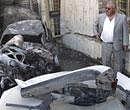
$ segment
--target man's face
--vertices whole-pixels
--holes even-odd
[[[107,4],[105,8],[106,14],[107,16],[111,16],[115,14],[115,9],[114,5],[110,4]]]

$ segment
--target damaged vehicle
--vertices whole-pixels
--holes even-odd
[[[58,59],[55,47],[55,45],[53,45],[52,37],[45,24],[44,26],[40,20],[24,20],[9,25],[3,33],[1,39],[0,44],[1,42],[0,57],[0,83],[1,93],[5,90],[6,90],[16,85],[14,79],[19,79],[24,80],[24,81],[37,76],[49,73],[56,72],[60,66],[59,65]]]

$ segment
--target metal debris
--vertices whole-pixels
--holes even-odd
[[[0,79],[1,83],[0,83],[2,91],[3,91],[16,85],[15,81],[13,80],[16,79],[27,80],[33,77],[34,77],[45,74],[50,73],[57,71],[57,68],[60,67],[59,64],[57,55],[54,49],[52,48],[55,48],[51,41],[46,37],[50,37],[49,38],[52,36],[46,36],[46,31],[44,31],[45,26],[42,25],[41,21],[37,20],[23,20],[25,21],[20,21],[9,25],[3,33],[1,39],[1,43],[2,45],[0,51],[0,67],[2,72],[1,73]],[[48,46],[47,48],[45,44],[51,45],[48,49]],[[26,47],[25,45],[26,43]],[[11,83],[10,81],[11,79]]]

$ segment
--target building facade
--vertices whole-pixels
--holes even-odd
[[[0,4],[1,5],[0,8],[0,13],[2,13],[3,9],[3,7],[4,5],[8,6],[12,4],[17,6],[21,6],[25,8],[29,8],[31,10],[40,14],[41,14],[41,16],[43,20],[44,22],[45,20],[48,26],[51,30],[53,34],[53,36],[57,36],[61,34],[60,31],[60,19],[61,7],[61,1],[63,0],[21,0],[23,1],[19,0],[9,0],[3,1],[5,0],[0,0],[1,3]],[[119,12],[126,14],[128,16],[129,26],[130,24],[130,0],[116,0],[118,7]],[[105,1],[108,1],[106,0],[97,0],[99,5],[99,13],[100,13],[104,12],[104,8],[105,4],[104,6]],[[2,25],[1,21],[2,22],[3,22],[1,16],[0,17],[0,25]],[[80,1],[81,2],[80,0],[78,1],[81,5]],[[65,5],[63,4],[62,4],[63,7]],[[76,2],[77,2],[77,1],[73,1]],[[82,1],[82,3],[83,1],[83,0]]]
[[[43,16],[46,15],[49,17],[46,17],[50,20],[48,21],[46,21],[48,25],[51,29],[53,33],[53,36],[56,36],[61,34],[60,31],[60,17],[61,9],[61,5],[63,6],[66,4],[61,4],[61,1],[63,0],[40,0],[46,4],[46,6],[41,5],[43,6],[40,8],[44,8],[46,7],[48,8],[44,9],[45,12],[45,10],[47,11],[47,9],[49,14],[47,15],[47,13],[46,14],[42,14]],[[130,16],[129,18],[130,14],[130,0],[116,0],[117,5],[118,7],[118,11],[121,13],[123,13],[127,15],[128,16],[129,26],[130,28]],[[107,0],[98,0],[99,8],[99,13],[101,13],[105,11],[104,9],[105,3]],[[82,4],[80,3],[81,1],[79,0],[79,4]],[[78,1],[74,1],[73,3],[77,2]],[[76,7],[75,8],[76,10]],[[43,9],[42,10],[43,12]]]

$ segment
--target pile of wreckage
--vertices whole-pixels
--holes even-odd
[[[24,81],[37,76],[49,73],[55,72],[60,68],[56,51],[56,48],[51,38],[51,36],[48,36],[47,32],[45,31],[46,27],[43,27],[43,26],[40,20],[24,20],[9,25],[3,33],[1,39],[0,44],[1,42],[0,53],[0,90],[1,94],[4,90],[11,88],[11,87],[16,86],[14,79],[19,79],[24,80]]]
[[[38,1],[36,0],[5,0],[0,0],[0,26],[1,24],[0,33],[0,84],[0,96],[4,91],[17,85],[14,79],[28,80],[28,79],[41,75],[58,71],[59,67],[59,63],[56,51],[56,46],[54,45],[51,33],[47,27],[46,24],[41,22],[40,14],[39,12]]]

